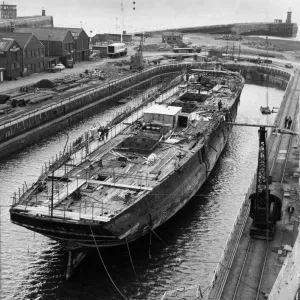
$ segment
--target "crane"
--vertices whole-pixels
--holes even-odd
[[[281,187],[274,188],[270,189],[270,185],[272,185],[272,178],[269,174],[268,166],[267,147],[266,139],[267,133],[265,126],[260,126],[258,131],[259,135],[259,143],[258,160],[256,184],[256,192],[250,195],[251,206],[250,211],[250,217],[254,220],[250,229],[250,237],[269,240],[271,240],[275,233],[275,227],[276,223],[281,217],[281,204],[282,198]]]
[[[143,43],[145,38],[143,33],[141,36],[141,40],[139,46],[138,46],[136,54],[133,56],[131,56],[131,60],[130,69],[133,70],[142,70],[144,69],[143,52]]]
[[[271,240],[275,233],[275,226],[277,221],[281,219],[281,206],[283,195],[281,187],[272,183],[272,178],[269,174],[268,165],[267,148],[267,144],[266,140],[267,132],[266,128],[269,127],[278,132],[285,134],[299,134],[292,131],[278,128],[273,125],[261,125],[242,123],[237,123],[227,122],[228,124],[242,126],[259,127],[258,133],[259,135],[259,144],[258,159],[256,185],[255,192],[249,196],[251,202],[250,215],[253,221],[250,230],[250,236],[253,238]]]

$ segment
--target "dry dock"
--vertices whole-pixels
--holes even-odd
[[[268,139],[268,157],[269,173],[276,184],[281,185],[284,193],[282,207],[281,220],[277,222],[274,238],[270,241],[251,238],[249,234],[252,220],[249,216],[249,205],[248,196],[255,191],[256,179],[252,182],[225,248],[211,283],[211,287],[206,295],[206,299],[220,299],[224,300],[243,299],[251,300],[262,299],[299,299],[298,291],[300,281],[297,269],[297,253],[292,252],[292,247],[299,242],[297,238],[300,218],[299,181],[300,172],[299,167],[299,145],[298,135],[286,134],[271,133]],[[299,70],[296,70],[291,79],[280,108],[276,121],[277,128],[284,128],[284,122],[285,116],[291,115],[293,119],[291,130],[299,133],[299,99],[300,83]],[[294,208],[293,213],[288,212],[289,206]]]

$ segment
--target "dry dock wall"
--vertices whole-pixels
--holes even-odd
[[[250,210],[250,205],[249,196],[255,191],[256,183],[256,173],[255,173],[247,191],[242,202],[241,207],[238,213],[222,253],[212,279],[207,293],[206,294],[205,299],[210,300],[221,300],[222,293],[228,276],[231,271],[231,267],[236,254],[243,231],[248,219],[249,214]],[[294,76],[287,72],[282,71],[280,72],[285,72],[279,75],[283,77],[286,76],[290,78],[281,103],[280,108],[277,114],[274,124],[279,124],[282,117],[283,119],[282,113],[283,109],[286,104],[287,98],[291,90],[291,86],[293,81]],[[272,70],[267,70],[267,72],[275,72]]]
[[[197,68],[205,66],[209,66],[209,64],[200,62],[185,62],[159,66],[147,69],[142,72],[130,75],[126,77],[108,82],[107,84],[85,91],[54,104],[47,105],[41,108],[32,111],[4,123],[0,124],[0,158],[1,158],[21,149],[28,145],[36,142],[47,136],[65,128],[70,125],[105,108],[114,104],[119,100],[130,94],[129,88],[137,84],[141,87],[145,87],[158,81],[157,76],[174,72],[189,68]],[[288,79],[291,74],[266,66],[249,66],[241,64],[226,64],[226,68],[243,73],[257,70],[261,74],[276,78],[282,82],[282,86]]]

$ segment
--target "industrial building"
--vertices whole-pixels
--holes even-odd
[[[90,39],[87,33],[81,28],[69,28],[55,27],[52,29],[59,29],[70,30],[71,33],[75,41],[75,48],[74,61],[75,63],[89,60],[90,51],[89,47],[90,41]]]
[[[31,33],[35,35],[42,43],[45,47],[45,55],[48,62],[48,68],[54,62],[60,61],[65,65],[67,61],[72,59],[75,63],[75,40],[70,30],[65,28],[16,28],[15,32],[27,33]]]
[[[43,72],[45,69],[45,48],[43,44],[31,33],[19,33],[13,32],[15,33],[0,33],[0,38],[11,38],[15,40],[21,48],[22,54],[22,60],[21,67],[22,71],[21,76],[25,76],[29,75],[33,73]]]
[[[115,34],[106,33],[102,34],[97,34],[93,36],[91,40],[93,45],[94,44],[110,41],[117,42],[121,42],[121,34]],[[128,34],[124,33],[123,35],[122,33],[122,41],[125,42],[132,42],[132,34]]]
[[[11,32],[15,30],[15,28],[22,27],[53,27],[53,17],[51,16],[46,16],[46,12],[43,8],[42,13],[42,14],[38,16],[29,16],[17,17],[17,9],[15,9],[15,13],[13,8],[8,9],[4,9],[3,14],[6,15],[12,15],[12,17],[4,18],[6,17],[1,17],[0,22],[0,32]],[[2,14],[2,9],[1,11],[1,16]],[[5,11],[9,10],[9,12]],[[0,7],[3,6],[2,4]]]
[[[162,42],[165,43],[175,44],[183,42],[183,34],[180,32],[163,32],[162,35]]]
[[[3,2],[0,6],[1,19],[13,19],[17,18],[17,6],[15,5],[5,4],[4,1]]]
[[[0,81],[7,80],[11,80],[15,78],[19,77],[22,75],[22,71],[23,53],[21,48],[19,44],[12,38],[0,38]]]

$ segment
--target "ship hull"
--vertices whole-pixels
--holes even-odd
[[[178,165],[172,173],[161,179],[159,184],[148,194],[140,200],[130,206],[120,214],[116,216],[108,222],[75,222],[70,220],[40,216],[27,215],[22,212],[15,209],[11,209],[11,221],[16,224],[24,227],[44,235],[61,243],[63,247],[69,250],[79,249],[84,251],[86,249],[96,247],[110,247],[117,246],[131,242],[147,234],[163,224],[180,210],[197,192],[206,180],[224,149],[231,133],[232,125],[227,124],[225,120],[218,124],[217,128],[210,134],[209,138],[205,143],[205,147],[197,146],[190,151],[188,161],[182,165]],[[230,121],[234,122],[236,115],[240,96],[241,88],[230,110]]]

